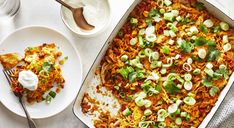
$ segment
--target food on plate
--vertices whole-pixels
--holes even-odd
[[[92,96],[86,93],[83,98],[81,105],[83,112],[91,115],[96,112],[100,112],[99,117],[94,119],[94,126],[97,128],[104,128],[108,127],[113,128],[162,128],[166,127],[177,128],[197,128],[215,104],[221,91],[225,87],[230,76],[234,69],[234,41],[233,28],[230,28],[228,24],[219,20],[212,15],[208,13],[203,4],[194,0],[184,0],[183,4],[176,0],[142,0],[131,13],[127,21],[123,26],[107,51],[105,56],[101,62],[100,67],[97,71],[101,78],[102,84],[96,87],[98,93],[100,87],[104,87],[111,92],[113,96],[117,99],[121,107],[116,115],[111,114],[112,110],[106,110],[100,107],[101,101],[95,101]]]
[[[39,46],[31,47],[26,48],[24,52],[25,52],[25,56],[22,60],[21,63],[14,68],[14,74],[11,76],[14,77],[16,81],[13,82],[11,86],[12,87],[12,91],[19,93],[26,96],[26,98],[29,103],[40,102],[45,100],[47,102],[45,103],[50,103],[53,98],[55,98],[57,92],[58,93],[64,86],[65,80],[62,75],[61,65],[69,58],[65,56],[62,60],[58,58],[61,57],[62,53],[57,46],[53,43],[50,44],[44,44]],[[12,57],[8,59],[6,55],[7,60],[11,61]],[[15,56],[13,59],[16,62]],[[18,63],[20,62],[19,60]]]
[[[4,68],[6,69],[10,69],[16,66],[21,60],[22,59],[19,54],[15,53],[8,53],[10,54],[6,54],[0,55],[0,61]]]

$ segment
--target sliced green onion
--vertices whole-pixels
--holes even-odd
[[[168,41],[168,44],[173,45],[175,41],[171,39]]]
[[[164,13],[164,19],[168,21],[173,21],[173,19],[175,15],[173,13],[169,12],[168,13]]]
[[[166,13],[165,12],[165,9],[162,8],[158,11],[162,14]]]
[[[192,58],[188,58],[187,61],[188,64],[192,64],[193,62]]]
[[[140,93],[135,95],[136,99],[138,96],[138,98],[143,99],[148,95],[144,92],[140,92]]]
[[[163,32],[165,36],[170,36],[169,30],[164,30]]]
[[[164,121],[167,116],[169,115],[166,110],[162,109],[160,109],[159,111],[158,109],[157,116],[158,117],[157,120],[160,121]]]
[[[226,65],[222,64],[219,66],[219,69],[226,69],[227,68]]]
[[[178,105],[176,104],[171,104],[168,108],[168,113],[170,113],[171,114],[176,112],[178,108]]]
[[[128,56],[126,55],[122,55],[121,57],[121,61],[125,62],[126,61],[128,60]]]
[[[224,52],[226,52],[232,49],[232,45],[230,43],[226,43],[223,47]]]
[[[138,97],[135,99],[135,101],[136,105],[140,107],[144,106],[145,104],[144,100],[142,98]]]
[[[141,58],[145,58],[146,56],[144,52],[144,50],[141,50],[138,54],[139,57]]]
[[[176,26],[172,23],[167,23],[167,27],[174,32],[177,32],[178,30]]]
[[[166,68],[162,68],[160,71],[161,74],[166,74],[167,70]]]
[[[148,56],[154,51],[152,49],[148,48],[147,47],[144,51],[144,53],[147,57]]]
[[[132,38],[130,41],[130,45],[132,45],[132,46],[136,44],[137,42],[137,38]]]
[[[128,78],[128,74],[129,74],[128,70],[124,68],[120,68],[118,71],[118,73],[120,73],[121,74],[123,78],[127,79]]]
[[[188,73],[184,75],[184,79],[187,81],[191,81],[192,77],[192,75]]]
[[[132,111],[128,108],[126,108],[123,112],[124,117],[125,116],[128,116],[132,114]]]
[[[205,73],[211,77],[213,77],[214,73],[215,72],[211,69],[206,67],[204,70]]]
[[[207,63],[206,66],[206,68],[211,69],[213,68],[213,64],[211,63]]]
[[[177,10],[171,10],[171,13],[175,14],[174,15],[174,16],[178,16],[179,15],[179,11]]]
[[[193,97],[185,97],[183,101],[184,101],[185,104],[193,106],[191,105],[195,105],[196,101]]]
[[[150,63],[154,61],[157,61],[159,58],[159,53],[157,52],[153,52],[149,54],[149,61]]]
[[[189,31],[190,31],[192,35],[195,34],[199,33],[199,32],[196,26],[191,26],[193,27],[190,27]]]
[[[164,4],[167,6],[169,6],[173,3],[169,0],[164,0]]]
[[[177,101],[176,99],[176,104],[179,106],[182,102],[182,100],[178,99]]]
[[[198,56],[202,59],[204,59],[206,57],[206,53],[207,54],[205,49],[202,48],[198,50]]]
[[[221,29],[225,31],[228,31],[229,29],[229,25],[226,23],[225,22],[221,22],[220,25]]]
[[[54,91],[50,91],[49,94],[52,98],[55,98],[56,97],[56,93]]]
[[[164,122],[159,122],[158,124],[158,128],[166,128],[166,123]]]
[[[132,83],[137,79],[137,73],[135,72],[133,72],[129,74],[129,82]]]
[[[182,19],[182,17],[181,16],[177,16],[176,19],[179,23]]]
[[[122,98],[125,98],[126,94],[123,92],[119,92],[119,96]]]
[[[189,91],[190,90],[191,90],[193,85],[191,81],[185,81],[184,84],[184,88]]]
[[[139,127],[140,128],[147,128],[154,123],[152,122],[154,121],[143,121],[139,122],[139,123],[137,128]]]
[[[155,33],[155,27],[154,26],[151,26],[147,27],[145,31],[146,35],[153,34]]]
[[[144,115],[147,116],[151,115],[152,113],[153,112],[149,109],[147,109],[144,111]]]
[[[135,26],[138,24],[138,19],[134,18],[131,18],[130,21],[131,24]]]
[[[138,34],[142,36],[143,35],[144,35],[146,30],[143,28],[141,29],[140,29]]]
[[[172,38],[175,37],[176,37],[176,35],[174,31],[173,30],[169,30],[169,34]]]
[[[161,16],[160,15],[157,15],[154,17],[153,18],[155,22],[159,22],[163,19],[159,17]]]
[[[182,119],[178,117],[179,118],[176,118],[175,122],[177,125],[181,125],[182,123]]]
[[[213,27],[214,24],[212,20],[210,19],[208,19],[203,22],[203,23],[206,27],[210,28]]]
[[[183,117],[185,117],[189,114],[186,112],[181,112],[180,116]]]
[[[145,46],[145,44],[144,44],[142,36],[138,36],[138,39],[140,48],[144,48]]]
[[[49,95],[47,95],[45,99],[47,104],[51,103],[52,97]]]
[[[177,84],[177,87],[180,89],[182,89],[183,85],[181,84]]]
[[[188,95],[190,97],[195,97],[195,94],[191,92],[189,92]]]
[[[154,34],[147,34],[146,36],[146,40],[150,42],[155,42],[156,40],[156,35]]]
[[[209,91],[210,96],[215,96],[216,94],[219,90],[219,88],[215,86],[213,86]]]
[[[166,45],[162,47],[162,52],[165,54],[169,54],[170,53],[169,46]]]
[[[152,105],[152,102],[149,100],[144,100],[144,105],[147,109],[148,108]]]
[[[229,41],[228,36],[226,35],[224,35],[222,39],[223,44],[224,43],[228,43]]]

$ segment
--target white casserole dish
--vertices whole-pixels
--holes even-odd
[[[96,86],[100,81],[95,75],[95,71],[100,64],[101,61],[114,37],[116,36],[118,32],[125,22],[127,18],[130,13],[141,0],[135,0],[123,16],[105,43],[102,47],[101,51],[98,54],[87,75],[85,78],[83,83],[80,89],[75,102],[73,106],[73,112],[78,119],[79,119],[90,128],[93,128],[93,122],[90,116],[88,116],[82,112],[81,104],[84,94],[88,92],[91,95],[101,101],[105,101],[108,104],[112,104],[116,102],[114,99],[109,98],[100,96],[100,93],[99,95],[94,92]],[[221,92],[217,102],[216,101],[215,105],[204,119],[200,125],[199,128],[205,128],[208,124],[212,118],[222,102],[227,94],[234,81],[234,74],[233,72],[225,88]],[[212,4],[212,3],[205,0],[197,0],[203,3],[211,14],[212,14],[221,20],[226,22],[230,24],[233,28],[234,26],[234,20],[232,19],[219,9]],[[105,110],[107,109],[108,110],[112,113],[116,113],[118,107],[114,109],[111,108],[113,107],[106,107]]]

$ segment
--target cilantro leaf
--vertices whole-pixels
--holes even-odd
[[[153,17],[159,14],[158,10],[154,9],[151,9],[148,15],[148,17]]]
[[[202,84],[207,87],[211,87],[213,85],[211,81],[211,77],[206,77],[202,80]]]
[[[229,77],[228,71],[224,68],[220,69],[219,68],[216,72],[216,73],[221,74],[222,74],[225,79],[228,79]]]
[[[180,91],[180,87],[179,89],[173,81],[168,81],[170,80],[166,81],[165,85],[165,89],[168,93],[173,94],[179,93]]]
[[[196,2],[195,5],[196,9],[200,11],[200,10],[204,10],[205,8],[204,4],[200,2]]]
[[[207,34],[208,32],[208,30],[206,26],[202,24],[200,25],[200,29],[201,29],[203,33]]]
[[[181,47],[182,52],[189,53],[192,51],[192,44],[190,42],[184,41],[181,43],[180,49]]]
[[[218,59],[220,55],[220,51],[214,48],[209,48],[208,54],[207,57],[207,61],[209,61],[210,62]]]
[[[152,26],[152,22],[150,17],[147,17],[146,19],[146,23],[148,26]]]
[[[197,46],[201,46],[207,43],[207,39],[206,41],[205,37],[201,36],[197,38],[196,37],[194,45]]]

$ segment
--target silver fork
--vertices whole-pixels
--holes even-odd
[[[22,97],[23,97],[21,93],[14,91],[13,90],[14,95],[18,97],[19,99],[19,101],[26,115],[28,123],[29,128],[37,128],[36,124],[35,123],[31,118],[28,112],[22,99]],[[15,79],[16,81],[16,79],[12,77],[12,76],[14,72],[14,70],[9,70],[3,69],[3,72],[10,86],[11,84]]]

